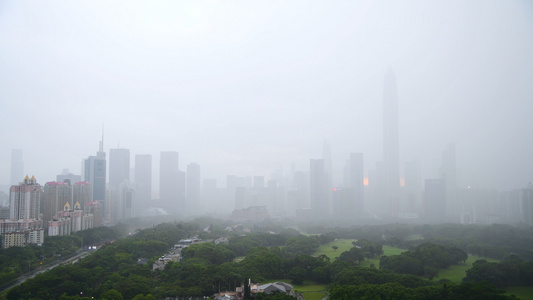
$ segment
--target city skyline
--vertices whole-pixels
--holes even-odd
[[[334,183],[341,183],[343,163],[351,153],[363,153],[365,173],[383,160],[382,125],[383,75],[390,66],[396,74],[399,108],[399,161],[401,170],[406,162],[417,162],[421,179],[438,177],[442,151],[451,143],[456,144],[456,185],[504,190],[524,187],[533,179],[530,113],[533,109],[533,88],[529,83],[533,77],[533,8],[529,2],[400,3],[340,1],[333,4],[320,1],[281,3],[189,3],[115,4],[49,1],[31,6],[19,1],[0,4],[0,50],[2,54],[0,84],[5,126],[0,131],[0,185],[10,185],[11,149],[23,150],[24,174],[33,175],[42,182],[51,181],[65,168],[80,175],[80,160],[96,153],[102,123],[106,129],[106,153],[119,145],[130,150],[130,155],[151,154],[153,163],[153,191],[158,189],[159,173],[157,169],[161,151],[178,151],[183,172],[189,163],[199,163],[203,178],[214,178],[223,186],[227,173],[242,176],[269,176],[280,169],[285,174],[309,169],[309,160],[321,158],[324,138],[330,142]]]

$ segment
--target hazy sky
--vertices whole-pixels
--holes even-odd
[[[533,4],[529,1],[110,1],[0,1],[0,184],[9,184],[11,149],[19,148],[24,150],[25,173],[33,174],[41,184],[54,180],[64,167],[80,174],[81,160],[97,151],[103,123],[105,127],[105,151],[118,146],[130,149],[132,161],[135,154],[153,154],[154,176],[158,175],[159,151],[178,150],[182,171],[191,162],[200,163],[203,177],[223,178],[225,174],[246,175],[267,175],[280,168],[288,174],[292,162],[300,170],[308,170],[310,158],[321,158],[323,140],[328,139],[332,147],[334,168],[340,171],[350,152],[364,152],[366,169],[373,169],[382,156],[382,104],[384,75],[390,65],[397,77],[400,118],[400,161],[419,159],[426,176],[436,176],[442,150],[452,141],[456,144],[459,184],[504,189],[524,187],[533,177]]]

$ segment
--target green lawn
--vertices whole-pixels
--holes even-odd
[[[319,300],[323,299],[326,295],[323,291],[327,291],[327,285],[323,284],[318,284],[313,281],[305,280],[303,284],[299,285],[293,284],[295,291],[302,293],[305,300]],[[268,282],[276,282],[280,281],[290,283],[290,279],[279,279],[273,280]]]
[[[333,261],[336,257],[340,256],[341,253],[347,251],[351,248],[353,247],[353,246],[352,242],[356,240],[348,239],[337,239],[337,240],[324,245],[322,245],[317,249],[313,255],[313,256],[317,256],[323,254],[327,256]],[[337,246],[338,248],[336,251],[331,247],[333,246]]]
[[[506,289],[507,295],[514,295],[518,298],[522,300],[533,300],[533,287],[531,286],[516,286],[512,287],[509,287]]]
[[[384,255],[389,256],[394,255],[398,255],[407,250],[394,247],[385,245],[384,244],[383,249]],[[373,263],[375,267],[379,269],[379,257],[363,261],[360,266],[369,267],[370,267]]]
[[[439,271],[438,275],[433,279],[436,281],[443,279],[448,279],[456,283],[461,283],[463,278],[466,276],[466,271],[471,268],[473,263],[477,260],[484,259],[490,262],[496,262],[498,261],[493,259],[487,258],[482,258],[478,256],[470,255],[465,264],[453,265],[445,269]]]

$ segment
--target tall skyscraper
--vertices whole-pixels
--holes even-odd
[[[200,195],[201,189],[201,184],[200,165],[196,163],[192,163],[187,166],[186,194],[186,204],[184,209],[186,214],[196,214],[206,211]]]
[[[314,218],[319,220],[323,220],[329,218],[329,203],[327,202],[326,187],[326,181],[324,169],[324,159],[310,159],[310,200]]]
[[[445,180],[440,178],[438,179],[425,179],[425,190],[424,194],[425,198],[425,209],[426,217],[430,218],[434,221],[442,221],[446,216],[446,210],[447,206],[446,201],[446,193]]]
[[[139,154],[135,156],[135,206],[138,207],[137,211],[137,215],[143,215],[149,207],[153,205],[151,201],[152,189],[152,156],[149,154]]]
[[[400,186],[399,157],[399,126],[398,105],[396,79],[394,72],[389,68],[385,76],[384,86],[383,109],[383,145],[384,191],[384,204],[387,206],[389,215],[396,218],[398,212],[398,206]]]
[[[40,205],[42,188],[36,181],[35,176],[30,178],[26,176],[21,184],[17,185],[11,186],[10,191],[10,209],[9,218],[13,220],[19,220],[40,219]]]
[[[412,215],[418,213],[422,213],[422,207],[420,197],[422,193],[422,181],[419,167],[418,162],[414,161],[409,161],[404,164],[405,183],[404,187],[405,191],[405,198],[403,210],[404,213],[408,213]]]
[[[109,156],[109,184],[112,189],[118,190],[119,185],[124,181],[129,180],[130,176],[130,153],[129,149],[118,148],[116,149],[110,149]]]
[[[108,215],[106,210],[108,206],[106,203],[106,156],[103,150],[103,135],[102,139],[99,144],[99,150],[96,156],[90,156],[84,160],[83,171],[84,181],[90,182],[92,201],[97,201],[102,203],[103,211],[104,216]],[[104,219],[104,223],[105,222],[110,220]]]
[[[127,199],[125,197],[130,195],[124,189],[129,190],[130,164],[130,154],[129,149],[115,148],[117,149],[110,149],[109,158],[109,186],[112,190],[111,199],[111,206],[113,211],[112,215],[116,221],[123,219],[126,215],[125,212]],[[129,204],[131,207],[131,200]]]
[[[178,152],[172,151],[162,151],[160,158],[160,185],[159,189],[160,195],[160,206],[167,209],[175,210],[176,206],[183,207],[183,203],[179,203],[181,190],[177,180],[180,180],[179,161],[179,156]]]
[[[351,198],[349,202],[349,212],[352,217],[361,217],[364,213],[364,168],[363,153],[351,153],[350,158],[347,163],[344,181],[344,187],[351,190]]]
[[[19,184],[24,177],[24,171],[23,154],[21,149],[13,149],[11,155],[11,185],[15,185]]]

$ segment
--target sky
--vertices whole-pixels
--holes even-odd
[[[288,175],[291,170],[309,170],[309,159],[322,157],[324,139],[331,144],[336,182],[341,182],[341,168],[351,152],[363,152],[367,172],[382,158],[382,108],[384,77],[388,67],[394,71],[398,85],[400,161],[419,161],[425,178],[437,178],[442,152],[449,143],[456,143],[458,185],[505,190],[525,187],[533,178],[533,4],[528,1],[0,1],[0,184],[9,184],[11,149],[23,149],[24,173],[36,176],[41,184],[52,180],[66,168],[79,175],[82,159],[95,154],[104,129],[104,151],[118,147],[130,149],[133,167],[135,154],[153,154],[154,182],[158,178],[159,152],[179,151],[181,171],[192,161],[201,165],[202,178],[217,178],[220,187],[227,173],[242,176],[265,175],[267,179],[277,169]]]

